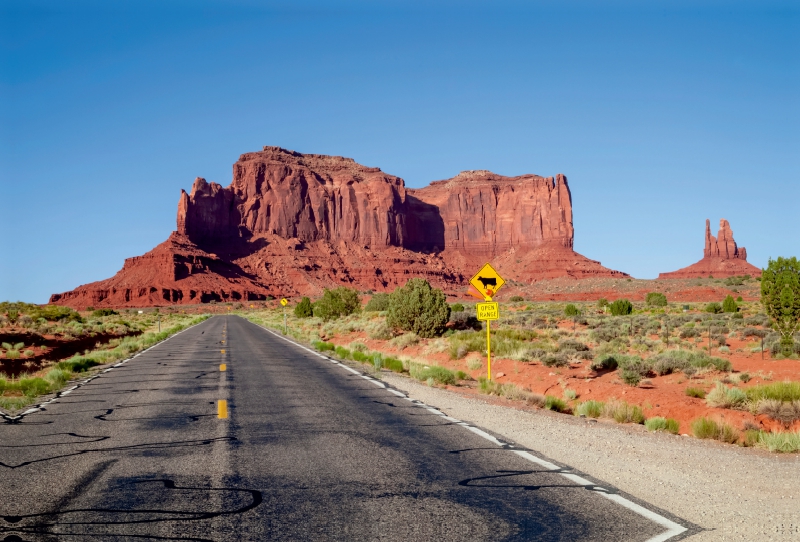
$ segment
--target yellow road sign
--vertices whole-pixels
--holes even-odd
[[[470,281],[470,284],[478,290],[488,302],[504,284],[506,282],[488,262],[481,269]]]
[[[282,298],[280,301],[281,305],[285,307],[289,302],[288,301],[286,298]]]
[[[486,302],[484,303],[477,303],[476,306],[477,319],[481,321],[495,320],[499,320],[499,304],[496,302]]]

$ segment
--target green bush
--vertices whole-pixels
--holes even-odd
[[[352,356],[350,350],[342,346],[336,346],[334,351],[336,355],[337,356],[342,359],[348,359]]]
[[[299,303],[294,307],[294,315],[298,318],[307,318],[313,316],[313,306],[311,300],[307,297],[303,297]]]
[[[364,309],[366,311],[386,311],[389,306],[389,300],[390,296],[386,293],[375,293],[370,299],[367,303]]]
[[[569,409],[566,402],[563,400],[554,396],[546,395],[545,398],[544,408],[550,410],[558,412],[568,412]]]
[[[633,305],[629,300],[625,299],[618,299],[611,303],[609,307],[612,314],[616,316],[627,315],[631,314],[633,311]]]
[[[767,269],[763,270],[761,280],[761,298],[766,312],[772,320],[772,326],[781,336],[781,351],[784,356],[791,356],[795,348],[793,335],[800,324],[800,262],[796,257],[788,258],[779,257],[775,262],[770,258]]]
[[[578,404],[575,411],[576,415],[583,415],[590,418],[598,418],[602,416],[605,405],[602,401],[589,400]]]
[[[452,385],[456,384],[456,377],[455,373],[443,367],[433,365],[429,366],[424,366],[418,363],[409,363],[409,374],[414,378],[421,381],[426,381],[430,379],[439,384],[444,385],[448,384]]]
[[[21,378],[18,384],[20,389],[26,397],[33,397],[45,394],[50,391],[50,386],[47,381],[39,377],[32,378]]]
[[[707,312],[717,314],[721,313],[723,310],[722,306],[718,303],[717,302],[714,302],[707,304],[704,310]]]
[[[631,423],[642,424],[645,420],[642,410],[639,406],[629,404],[623,401],[614,401],[605,404],[603,414],[606,417],[613,419],[619,423]]]
[[[609,301],[605,298],[600,298],[597,302],[597,307],[601,309],[603,309],[608,306],[609,306]]]
[[[84,320],[79,313],[70,308],[56,305],[47,305],[41,307],[37,306],[26,312],[31,318],[35,320],[39,318],[43,318],[48,321],[75,322],[83,323]]]
[[[784,402],[796,401],[800,400],[800,382],[794,381],[785,381],[759,385],[748,388],[745,392],[749,401],[756,402],[766,399]]]
[[[767,448],[770,452],[789,453],[793,453],[800,452],[800,431],[795,432],[773,433],[759,432],[757,445]]]
[[[521,296],[517,295],[510,297],[510,302],[514,303],[515,302],[523,302],[524,300],[525,299]]]
[[[741,390],[737,388],[728,388],[721,383],[717,383],[715,387],[706,396],[706,402],[709,406],[723,408],[734,408],[743,406],[747,399],[747,395]]]
[[[691,424],[692,432],[695,437],[702,439],[712,439],[719,440],[723,442],[732,443],[738,441],[739,437],[738,431],[729,425],[722,423],[719,424],[708,418],[702,417],[695,420]]]
[[[658,292],[651,292],[646,295],[646,304],[649,306],[665,307],[669,304],[665,295],[665,294]]]
[[[93,367],[100,365],[101,363],[93,359],[80,356],[74,356],[67,360],[60,362],[55,366],[59,369],[66,370],[72,372],[84,372]]]
[[[679,429],[679,424],[677,420],[670,418],[669,419],[662,417],[654,417],[646,420],[645,423],[645,427],[650,431],[665,431],[673,434],[677,434]]]
[[[461,303],[455,303],[451,305],[451,312],[463,312],[465,309],[464,305]]]
[[[734,299],[730,294],[723,300],[722,307],[722,311],[726,313],[734,313],[737,311],[738,307]]]
[[[596,371],[603,370],[615,370],[618,366],[618,362],[614,354],[604,354],[594,359],[590,365],[591,369]]]
[[[334,351],[336,347],[333,343],[322,341],[313,341],[312,346],[316,349],[321,352],[330,351]]]
[[[327,321],[352,314],[360,310],[360,299],[356,290],[351,289],[344,287],[339,287],[333,290],[325,289],[322,298],[313,304],[313,315]]]
[[[101,317],[117,315],[119,314],[118,312],[113,310],[114,309],[106,308],[103,308],[92,311],[92,315],[94,317]]]
[[[392,357],[387,357],[382,359],[382,366],[387,369],[394,372],[401,373],[404,371],[404,367],[402,361],[396,358]]]
[[[363,352],[356,350],[352,352],[352,356],[353,360],[360,362],[370,362],[372,358],[371,356]]]
[[[688,387],[685,391],[685,395],[691,397],[702,399],[705,399],[706,395],[705,391],[699,388],[693,387]]]
[[[446,301],[446,297],[441,290],[432,288],[426,280],[419,278],[415,278],[408,281],[406,285],[395,290],[390,296],[387,318],[388,326],[405,331],[412,331],[420,337],[427,338],[434,337],[443,333],[450,316],[450,308]]]
[[[564,310],[564,314],[569,317],[581,316],[581,311],[573,304],[567,304]]]

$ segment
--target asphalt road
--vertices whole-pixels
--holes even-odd
[[[471,427],[422,405],[235,316],[219,316],[195,326],[19,420],[0,424],[0,540],[439,540],[645,541],[659,538],[666,526],[614,500],[613,486],[579,477],[566,466],[532,462],[511,443],[496,444]]]

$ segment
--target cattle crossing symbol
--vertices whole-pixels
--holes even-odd
[[[490,301],[499,289],[504,285],[505,281],[489,263],[486,263],[476,275],[470,280],[470,284],[483,295],[486,301]]]

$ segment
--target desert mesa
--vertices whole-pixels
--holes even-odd
[[[128,258],[114,277],[51,296],[50,302],[78,308],[111,306],[124,307],[264,300],[271,296],[318,295],[325,288],[344,286],[377,291],[392,290],[413,277],[424,277],[433,285],[449,292],[463,293],[473,272],[489,260],[502,269],[505,278],[524,285],[545,279],[628,278],[628,274],[610,269],[575,252],[571,193],[566,176],[545,177],[529,174],[509,178],[485,170],[467,171],[420,189],[406,188],[403,179],[343,157],[300,153],[269,145],[261,151],[242,154],[233,166],[233,180],[227,187],[197,177],[189,194],[181,190],[177,215],[177,228],[165,241],[143,256]],[[711,236],[707,221],[705,257],[697,264],[659,278],[687,278],[701,276],[760,275],[760,269],[746,262],[746,251],[737,247],[730,227],[724,219],[718,238]]]

